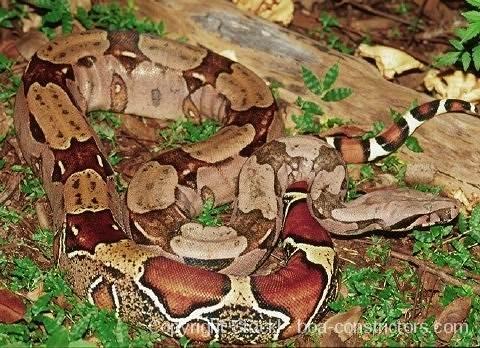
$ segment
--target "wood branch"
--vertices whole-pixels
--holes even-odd
[[[138,0],[136,3],[141,14],[157,20],[164,20],[170,37],[175,38],[186,36],[191,43],[199,44],[218,52],[229,50],[234,51],[238,61],[250,68],[268,81],[276,80],[282,83],[285,89],[281,91],[281,97],[291,104],[298,95],[315,100],[315,96],[306,92],[300,74],[301,65],[307,66],[318,74],[322,74],[335,63],[340,64],[340,77],[336,85],[353,88],[354,94],[345,101],[325,104],[321,102],[329,115],[342,117],[363,124],[370,124],[377,120],[382,120],[387,124],[391,123],[389,108],[402,110],[415,100],[421,103],[431,99],[426,95],[384,80],[372,65],[359,58],[342,54],[321,45],[317,42],[287,29],[236,9],[234,5],[224,0]],[[434,184],[442,185],[450,192],[461,188],[470,199],[480,197],[480,136],[480,120],[468,115],[456,114],[448,114],[429,121],[415,133],[425,151],[420,154],[410,152],[406,149],[400,150],[399,155],[409,163],[418,162],[432,163],[438,170]],[[288,107],[286,113],[291,114]]]

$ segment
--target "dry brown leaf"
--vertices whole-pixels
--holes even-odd
[[[292,21],[293,17],[294,7],[293,0],[232,0],[236,5],[239,9],[253,13],[261,17],[273,22],[278,22],[284,25],[288,25]]]
[[[423,64],[408,54],[395,48],[379,45],[371,46],[364,44],[360,44],[356,52],[356,54],[360,56],[374,59],[378,68],[384,77],[388,79],[392,79],[397,74],[410,70],[424,68]]]
[[[28,299],[33,302],[34,302],[40,298],[44,293],[44,286],[43,282],[39,282],[36,288],[31,291],[26,293],[25,296]]]
[[[29,12],[27,16],[27,17],[22,18],[21,23],[22,21],[22,31],[25,33],[34,30],[36,30],[41,27],[42,23],[42,17],[39,15],[33,12]]]
[[[429,18],[441,23],[451,22],[455,18],[456,14],[454,10],[449,9],[444,3],[439,0],[413,0],[417,5],[423,7],[422,13]]]
[[[457,70],[452,73],[445,74],[435,69],[431,69],[427,73],[424,79],[424,84],[428,91],[434,92],[434,96],[437,98],[447,98],[460,99],[472,102],[476,102],[480,101],[480,80],[473,74]]]
[[[423,269],[421,274],[422,286],[424,290],[429,291],[440,291],[442,287],[442,283],[438,276],[431,273]]]
[[[470,311],[472,301],[471,297],[461,297],[456,299],[449,304],[444,309],[437,317],[434,324],[435,332],[438,338],[448,343],[455,333],[459,328],[459,324],[463,323],[467,317]]]
[[[324,324],[326,333],[335,333],[342,342],[346,341],[353,336],[356,330],[355,329],[363,313],[361,306],[356,306],[346,312],[338,313],[326,320]]]
[[[18,321],[22,319],[26,311],[26,307],[21,298],[21,297],[15,294],[7,289],[0,289],[0,323],[10,324]]]
[[[16,47],[18,51],[25,59],[29,60],[34,54],[38,49],[45,45],[49,41],[47,37],[42,33],[37,30],[31,30],[22,35],[16,42]]]

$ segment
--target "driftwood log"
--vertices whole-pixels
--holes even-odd
[[[359,58],[342,54],[334,50],[325,47],[305,36],[236,9],[234,5],[224,0],[137,0],[136,4],[141,14],[157,20],[164,20],[170,38],[187,37],[189,42],[202,45],[218,52],[228,50],[234,52],[237,60],[257,73],[267,81],[277,80],[284,85],[279,94],[283,100],[291,104],[299,94],[315,101],[315,97],[304,88],[300,73],[300,65],[305,65],[318,74],[322,74],[335,63],[340,64],[340,77],[336,85],[353,88],[354,94],[344,101],[332,103],[321,103],[328,114],[350,119],[359,124],[366,125],[380,119],[388,125],[391,121],[388,108],[403,110],[416,100],[420,103],[431,99],[426,95],[384,80],[374,66]],[[415,153],[403,148],[398,155],[409,163],[426,163],[434,165],[437,170],[434,183],[443,186],[450,193],[461,189],[467,197],[476,200],[480,194],[480,120],[468,115],[456,114],[448,114],[429,121],[415,133],[425,152]],[[286,114],[290,115],[291,107],[287,107]]]

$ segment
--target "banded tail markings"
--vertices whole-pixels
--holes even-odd
[[[365,140],[343,136],[325,137],[326,141],[340,152],[346,163],[361,163],[374,160],[388,155],[399,148],[404,142],[406,138],[414,133],[416,129],[426,121],[436,116],[449,112],[459,112],[473,115],[479,118],[478,109],[475,104],[461,100],[451,99],[441,99],[422,104],[403,114],[388,128],[376,137]]]

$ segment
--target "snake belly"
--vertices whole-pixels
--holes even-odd
[[[347,186],[345,162],[361,162],[393,152],[423,121],[445,111],[473,111],[472,106],[461,101],[435,101],[412,110],[381,135],[367,141],[336,136],[324,140],[311,136],[282,137],[282,124],[271,92],[259,77],[243,66],[206,49],[148,35],[131,32],[86,31],[54,40],[36,52],[25,71],[17,97],[14,121],[21,148],[26,160],[41,177],[51,205],[56,230],[55,253],[58,264],[65,272],[76,293],[101,307],[115,310],[124,319],[170,335],[204,341],[213,339],[227,343],[264,343],[293,336],[301,332],[322,314],[328,301],[336,292],[336,258],[329,232],[340,234],[356,234],[374,229],[398,227],[398,221],[378,221],[353,224],[342,220],[331,212],[350,209],[343,202]],[[159,113],[168,120],[183,115],[201,121],[208,117],[220,121],[223,128],[209,140],[162,153],[140,167],[131,182],[124,202],[115,190],[113,172],[98,138],[86,119],[86,111],[104,109],[150,117]],[[198,213],[205,198],[213,198],[216,204],[233,201],[234,211],[230,222],[225,227],[205,228],[189,221]],[[250,275],[266,258],[280,238],[288,258],[286,266],[267,275]]]

